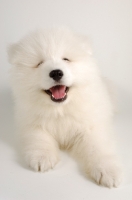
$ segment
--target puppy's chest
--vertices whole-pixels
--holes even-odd
[[[84,128],[84,124],[76,118],[74,118],[71,116],[62,116],[64,117],[52,118],[45,123],[45,125],[44,125],[48,133],[52,135],[57,141],[60,145],[60,146],[68,148],[68,147],[72,142],[75,138],[76,137],[80,134],[81,135]]]

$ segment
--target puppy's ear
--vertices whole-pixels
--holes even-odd
[[[13,44],[9,45],[7,49],[8,57],[8,61],[12,64],[14,65],[17,64],[18,60],[19,49],[18,48],[18,44]]]

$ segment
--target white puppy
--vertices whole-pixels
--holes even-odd
[[[116,156],[115,157],[113,141],[110,137],[113,135],[112,120],[113,111],[108,92],[101,78],[100,73],[93,59],[87,38],[76,34],[64,28],[60,28],[44,31],[38,31],[29,35],[16,44],[12,45],[9,49],[9,58],[10,62],[13,66],[11,70],[12,87],[15,98],[17,123],[19,127],[19,133],[22,150],[25,159],[28,165],[36,171],[44,172],[55,166],[59,160],[59,149],[63,148],[71,152],[82,164],[86,173],[98,183],[110,187],[116,186],[120,183],[121,175]]]

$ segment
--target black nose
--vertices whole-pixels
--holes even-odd
[[[49,73],[49,76],[55,80],[55,81],[59,81],[62,77],[63,76],[63,72],[62,71],[57,69],[58,70],[54,70]]]

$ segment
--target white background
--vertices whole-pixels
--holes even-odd
[[[0,200],[76,200],[92,200],[96,199],[109,200],[132,200],[132,1],[130,0],[35,0],[0,0]],[[102,71],[103,75],[112,80],[117,90],[119,112],[115,119],[115,124],[117,131],[117,137],[119,153],[123,164],[124,172],[124,179],[122,185],[117,189],[109,189],[98,186],[89,180],[88,181],[78,167],[77,163],[72,160],[68,155],[62,152],[62,159],[55,169],[44,174],[34,172],[28,169],[22,161],[17,155],[14,142],[15,140],[14,136],[13,103],[11,96],[10,86],[8,80],[8,70],[10,66],[8,63],[6,49],[9,44],[15,42],[30,31],[39,28],[46,28],[59,25],[67,26],[82,34],[89,35],[92,43],[96,60]]]

